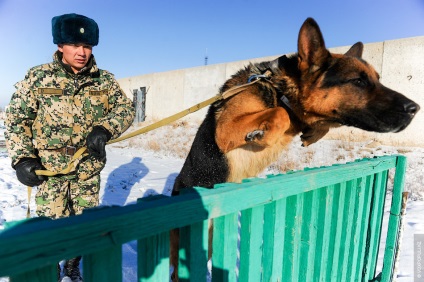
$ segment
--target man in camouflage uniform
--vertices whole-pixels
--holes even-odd
[[[131,101],[127,98],[110,72],[98,68],[92,53],[92,47],[98,44],[99,31],[96,21],[73,13],[52,18],[53,43],[58,44],[58,48],[53,57],[53,62],[32,68],[23,80],[15,85],[16,90],[7,109],[6,125],[8,130],[5,135],[8,151],[18,178],[24,185],[39,187],[35,197],[38,215],[53,218],[57,218],[80,214],[86,208],[97,206],[99,202],[100,174],[105,165],[106,159],[105,145],[108,140],[118,138],[131,124],[134,117],[134,108]],[[35,170],[44,169],[55,172],[59,172],[66,168],[76,151],[82,147],[87,147],[89,153],[80,158],[72,168],[70,173],[48,177],[36,175]],[[78,266],[80,257],[65,263],[65,275],[70,276],[72,281],[81,281]]]

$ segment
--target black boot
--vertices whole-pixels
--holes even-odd
[[[64,272],[65,276],[68,276],[72,281],[73,282],[82,282],[83,280],[81,276],[79,268],[79,264],[81,259],[81,256],[74,258],[69,260],[65,262],[64,268]]]

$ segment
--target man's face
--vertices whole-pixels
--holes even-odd
[[[58,44],[58,50],[63,53],[62,61],[65,63],[70,65],[75,74],[82,69],[88,62],[91,56],[92,52],[92,46],[84,44]]]

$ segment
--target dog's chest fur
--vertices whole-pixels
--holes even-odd
[[[281,135],[272,146],[263,147],[252,144],[247,144],[224,153],[228,167],[228,171],[227,182],[241,182],[244,178],[255,177],[271,164],[277,160],[283,150],[294,136],[286,135]],[[243,128],[239,128],[236,123],[238,119],[250,114],[263,111],[267,109],[278,107],[279,103],[277,93],[270,83],[266,82],[249,87],[248,93],[242,93],[225,102],[215,113],[215,118],[217,125],[221,122],[227,122],[227,120],[234,120],[235,122],[230,134],[238,135],[240,130],[240,135],[245,135]],[[231,136],[225,136],[226,138],[233,139]]]
[[[284,134],[274,146],[263,148],[259,148],[249,144],[239,148],[237,148],[225,154],[228,162],[229,172],[227,180],[229,182],[241,182],[244,178],[255,177],[271,164],[276,161],[283,151],[291,141],[293,137]]]

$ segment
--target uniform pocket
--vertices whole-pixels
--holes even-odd
[[[108,95],[109,91],[106,89],[101,90],[89,90],[85,97],[84,106],[85,116],[87,121],[92,123],[97,121],[103,117],[107,114],[108,104]]]
[[[72,117],[72,111],[71,98],[65,95],[64,90],[59,88],[38,88],[38,99],[39,105],[36,119],[34,121],[32,128],[36,148],[41,149],[51,149],[63,147],[69,140],[71,135],[73,118]]]

